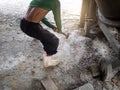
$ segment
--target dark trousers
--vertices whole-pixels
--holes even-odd
[[[36,23],[30,22],[24,19],[22,19],[20,23],[20,27],[22,31],[28,35],[28,36],[33,37],[39,40],[40,40],[44,47],[44,51],[45,50],[47,54],[52,55],[56,53],[57,53],[58,43],[59,45],[59,40],[55,35],[50,32],[46,30],[38,23]]]

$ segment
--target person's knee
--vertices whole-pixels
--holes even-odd
[[[57,53],[57,49],[59,44],[59,40],[56,36],[52,38],[50,43],[44,42],[43,41],[44,49],[48,55],[52,55]]]
[[[53,41],[53,46],[57,48],[58,48],[59,42],[59,38],[58,38],[55,36],[52,41]]]
[[[57,49],[59,44],[59,39],[57,37],[56,39],[56,43]]]

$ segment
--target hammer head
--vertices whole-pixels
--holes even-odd
[[[69,36],[69,33],[67,34],[63,32],[61,32],[59,33],[63,35],[66,37],[67,40]]]
[[[70,34],[71,33],[67,33],[66,35],[66,39],[68,39]]]

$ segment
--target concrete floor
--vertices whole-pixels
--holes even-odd
[[[45,69],[43,66],[43,56],[42,56],[44,52],[42,44],[38,41],[33,41],[33,38],[29,37],[22,32],[19,27],[20,20],[24,15],[24,13],[26,10],[28,3],[31,0],[17,1],[13,2],[9,2],[6,0],[0,0],[0,90],[41,90],[39,84],[36,87],[38,89],[35,89],[35,83],[32,82],[34,82],[39,83],[39,79],[40,80],[46,76],[50,76],[54,81],[59,88],[61,90],[71,90],[75,88],[83,85],[87,83],[91,84],[95,90],[102,90],[102,87],[107,88],[106,90],[113,90],[112,87],[115,90],[119,90],[118,87],[114,86],[109,82],[107,86],[102,82],[98,80],[93,79],[89,70],[88,67],[93,64],[98,65],[98,61],[103,58],[106,59],[112,58],[113,59],[117,59],[114,54],[112,50],[104,38],[101,40],[97,38],[93,40],[90,38],[82,36],[82,30],[78,28],[79,22],[79,14],[72,13],[68,11],[65,11],[68,9],[62,9],[62,17],[63,31],[67,33],[69,32],[71,36],[67,39],[62,35],[52,32],[52,30],[47,27],[44,27],[49,30],[57,36],[58,36],[60,40],[60,44],[58,49],[58,53],[54,56],[51,58],[56,59],[62,61],[63,63],[53,68]],[[52,17],[53,17],[51,13],[46,16],[51,20],[53,21]],[[20,3],[18,4],[15,3]],[[21,6],[26,6],[24,7]]]

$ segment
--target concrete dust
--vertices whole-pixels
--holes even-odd
[[[0,37],[1,44],[0,51],[1,49],[0,55],[1,59],[0,70],[0,77],[3,77],[1,81],[2,90],[10,90],[8,89],[15,90],[29,90],[32,88],[31,85],[32,80],[36,79],[40,80],[41,79],[47,75],[51,76],[52,78],[60,89],[61,90],[71,90],[75,88],[76,87],[81,86],[88,82],[92,80],[92,77],[87,67],[94,63],[97,64],[100,59],[105,57],[103,53],[105,53],[109,56],[110,56],[107,51],[111,49],[105,43],[101,44],[102,43],[98,40],[93,40],[89,38],[82,36],[81,35],[81,31],[79,30],[73,30],[70,34],[69,38],[67,39],[62,35],[55,33],[59,38],[60,39],[60,43],[57,54],[53,56],[53,59],[55,59],[63,61],[63,63],[56,67],[51,69],[47,69],[47,71],[43,66],[43,59],[42,54],[44,53],[43,48],[43,47],[40,42],[41,41],[33,41],[33,39],[29,37],[22,32],[20,30],[18,26],[20,25],[17,25],[9,26],[8,23],[12,22],[7,20],[7,24],[6,23],[0,25],[4,28],[0,28],[1,39]],[[2,18],[7,18],[4,16],[2,16]],[[16,23],[16,19],[13,21]],[[8,25],[7,29],[5,25]],[[12,17],[9,18],[12,19]],[[7,37],[9,36],[10,38]]]
[[[60,41],[59,47],[58,49],[58,53],[51,58],[56,59],[62,61],[63,63],[53,68],[45,69],[43,66],[43,56],[42,56],[44,52],[43,47],[39,40],[35,41],[30,37],[26,35],[20,30],[19,26],[21,17],[24,16],[24,12],[25,12],[28,5],[29,0],[14,0],[14,2],[7,0],[0,0],[0,90],[33,90],[35,89],[42,90],[40,86],[40,80],[46,76],[49,75],[54,81],[57,86],[60,90],[71,90],[75,88],[83,85],[87,83],[88,82],[92,84],[93,84],[94,81],[88,68],[93,63],[97,65],[99,60],[103,58],[109,59],[110,58],[114,59],[115,57],[112,50],[106,41],[102,41],[98,39],[97,38],[93,40],[90,38],[82,36],[82,30],[78,28],[79,22],[79,15],[74,14],[70,12],[66,12],[63,8],[62,15],[63,31],[66,33],[70,33],[70,35],[68,39],[67,39],[62,35],[55,33],[50,29],[48,27],[44,27],[59,37]],[[53,21],[51,13],[46,16],[51,20]],[[119,89],[114,89],[117,90]]]
[[[72,66],[77,64],[79,63],[81,58],[86,54],[86,47],[85,47],[87,42],[90,42],[91,40],[91,39],[81,36],[80,35],[80,31],[76,30],[77,31],[73,31],[70,35],[68,39],[62,38],[64,39],[60,39],[61,41],[60,40],[60,45],[58,49],[59,50],[57,54],[54,56],[52,56],[57,58],[55,59],[59,59],[63,61],[64,62],[63,65],[64,67],[65,65],[64,69],[65,67],[67,71],[67,67],[69,69],[71,69]]]

